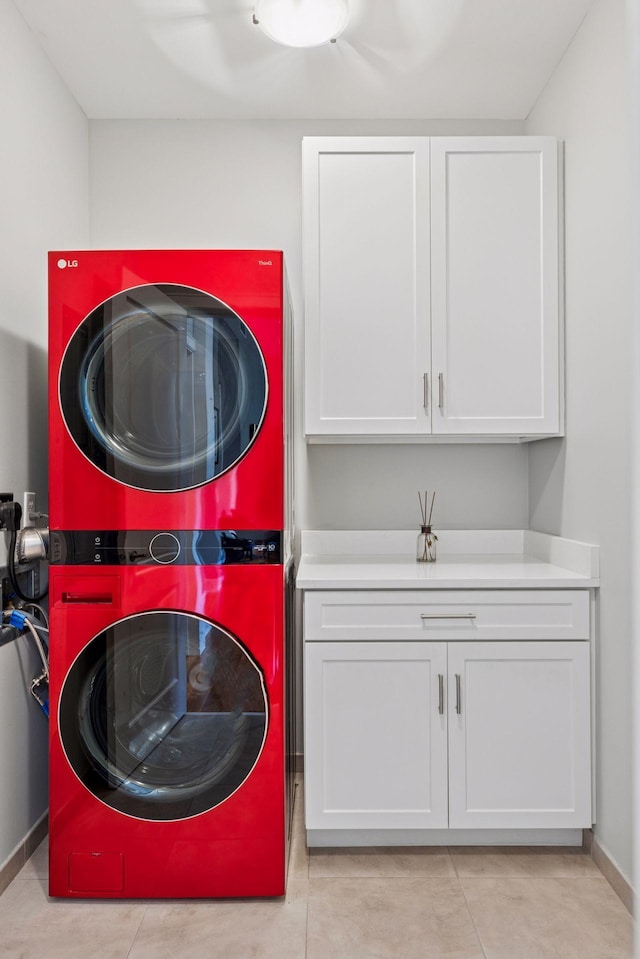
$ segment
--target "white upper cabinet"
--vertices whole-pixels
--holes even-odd
[[[558,203],[557,142],[552,138],[514,137],[506,138],[435,138],[431,140],[431,323],[433,376],[438,395],[431,428],[437,434],[556,434],[560,430],[558,279]]]
[[[305,425],[307,434],[420,434],[430,431],[429,409],[425,408],[425,373],[429,368],[430,335],[428,322],[429,306],[429,144],[426,138],[315,138],[303,140],[305,320]]]
[[[559,434],[561,430],[561,362],[558,281],[558,168],[556,139],[535,137],[449,138],[306,138],[303,142],[305,322],[305,432],[311,437],[436,439],[449,436],[521,438]]]

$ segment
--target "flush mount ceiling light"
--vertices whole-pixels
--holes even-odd
[[[256,0],[253,20],[269,38],[281,44],[294,47],[313,47],[334,41],[346,25],[348,17],[348,0]]]

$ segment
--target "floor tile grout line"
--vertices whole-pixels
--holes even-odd
[[[308,959],[309,941],[309,878],[307,875],[307,883],[305,903],[305,925],[304,948],[304,959]]]
[[[446,846],[452,866],[455,874],[459,881],[460,878],[453,853],[452,854],[452,849],[450,846]]]
[[[463,875],[459,877],[460,881],[470,882],[479,881],[512,881],[543,882],[548,883],[549,881],[576,882],[588,881],[595,882],[607,882],[606,877],[596,876],[564,875],[553,874],[540,875],[504,873],[496,874]]]
[[[482,939],[467,899],[466,893],[460,877],[458,877],[458,883],[470,918],[480,946],[484,959],[488,959]]]
[[[296,835],[296,843],[302,840],[304,844],[306,867],[302,874],[302,880],[306,883],[305,896],[304,959],[307,959],[308,949],[309,909],[309,884],[310,858],[306,841],[306,832],[304,818],[304,806],[302,809],[302,836]],[[291,813],[292,821],[291,840],[289,852],[289,865],[291,865],[291,858],[293,851],[293,847],[294,831],[296,827],[295,818],[298,809],[298,805],[302,799],[302,794],[301,783],[296,781],[295,786],[293,805]],[[287,871],[287,886],[289,881],[289,871]],[[285,889],[285,903],[287,898],[287,892]]]
[[[124,959],[130,959],[135,943],[148,909],[148,904],[145,904],[142,913],[141,917],[135,932],[132,938],[131,942]]]
[[[456,875],[460,880],[473,879],[541,879],[545,880],[552,879],[605,879],[607,882],[606,878],[598,868],[596,863],[597,874],[593,871],[587,871],[582,874],[577,874],[573,873],[565,875],[560,873],[556,874],[551,873],[546,875],[542,874],[520,873],[512,872],[505,870],[493,873],[481,873],[465,875],[460,873],[456,864],[456,858],[452,850],[466,847],[447,847],[451,858]],[[510,850],[516,847],[499,847]],[[549,847],[533,847],[543,850]],[[478,850],[486,847],[474,847]]]

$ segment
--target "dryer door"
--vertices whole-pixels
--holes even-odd
[[[260,669],[235,637],[208,621],[194,615],[161,611],[139,614],[120,621],[94,637],[73,662],[62,687],[59,711],[60,736],[67,757],[77,776],[98,799],[125,814],[147,820],[170,820],[190,818],[218,805],[234,793],[249,776],[258,759],[266,737],[268,708],[264,679]]]
[[[227,471],[246,453],[257,434],[266,411],[267,381],[265,361],[253,334],[241,318],[217,298],[193,288],[171,284],[143,285],[123,292],[107,300],[88,315],[72,336],[61,364],[59,388],[62,413],[68,429],[80,450],[96,467],[120,483],[147,491],[178,491],[202,485]]]

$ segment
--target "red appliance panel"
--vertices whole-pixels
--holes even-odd
[[[49,254],[50,324],[50,461],[52,478],[49,509],[51,529],[156,529],[160,520],[167,529],[260,528],[284,528],[283,287],[283,260],[281,252],[267,251],[63,251]],[[95,466],[73,441],[62,414],[60,400],[60,371],[70,340],[88,315],[97,307],[126,290],[157,284],[173,284],[200,290],[220,300],[239,316],[253,335],[264,359],[268,389],[264,418],[246,453],[230,468],[212,480],[194,488],[168,492],[142,489],[120,483]]]
[[[126,567],[99,571],[53,566],[51,570],[51,626],[55,641],[51,648],[50,791],[50,895],[82,898],[278,896],[284,894],[286,846],[285,827],[285,760],[283,610],[283,566],[186,568]],[[71,666],[99,633],[123,619],[158,609],[196,615],[218,626],[239,640],[262,671],[268,704],[267,732],[255,765],[240,786],[218,805],[190,818],[154,821],[123,813],[100,800],[87,788],[71,766],[60,729],[60,696]]]

